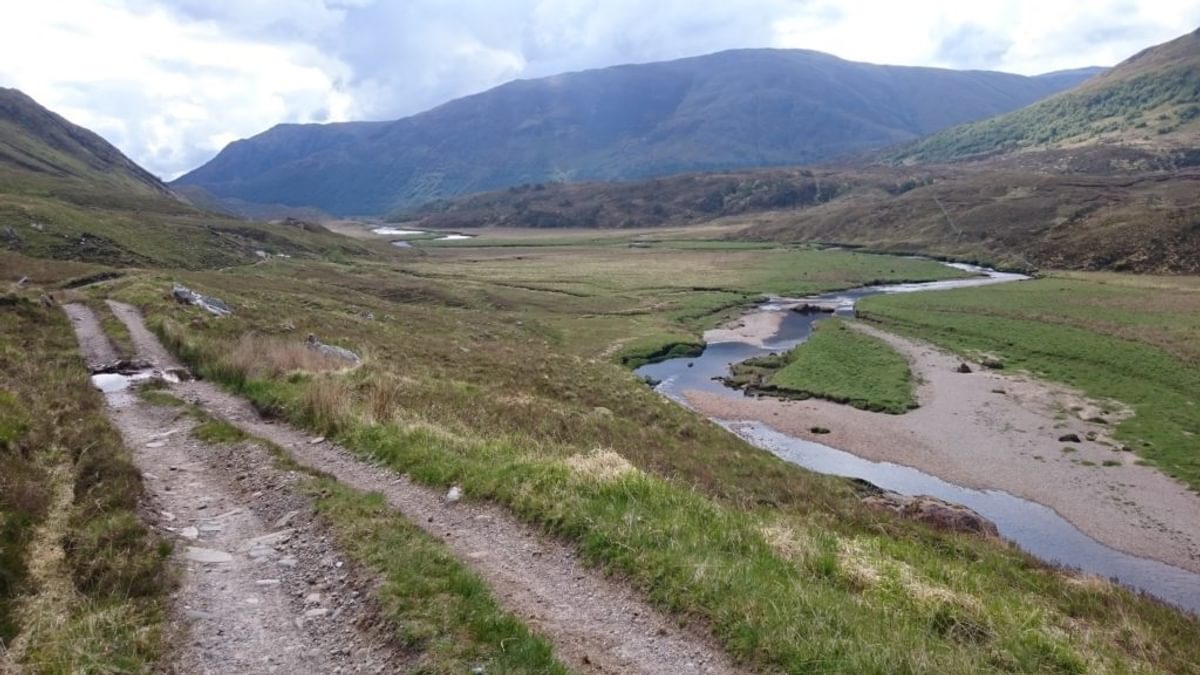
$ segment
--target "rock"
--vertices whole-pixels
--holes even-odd
[[[242,550],[250,550],[258,548],[262,548],[271,547],[288,540],[295,531],[289,528],[257,537],[246,541],[241,546]]]
[[[318,618],[326,616],[329,612],[329,610],[325,608],[315,608],[304,611],[304,618]]]
[[[185,558],[194,562],[217,564],[231,562],[233,559],[232,555],[223,551],[192,546],[188,546],[185,552]]]
[[[452,486],[447,493],[445,500],[450,503],[455,503],[461,500],[462,496],[462,489],[458,486]]]
[[[869,507],[892,512],[904,518],[923,522],[938,528],[955,532],[973,533],[988,536],[998,537],[999,533],[994,523],[969,508],[926,495],[910,497],[893,492],[887,491],[866,497],[861,501]]]
[[[291,522],[300,512],[296,510],[288,512],[279,518],[272,526],[276,528],[283,528],[288,526]]]
[[[309,348],[322,354],[343,360],[353,364],[361,363],[361,359],[356,353],[344,348],[332,345],[328,345],[320,342],[314,334],[309,334],[307,338],[306,343]]]
[[[1061,436],[1058,439],[1059,442],[1068,443],[1082,443],[1081,438],[1077,434],[1073,433],[1069,433]]]
[[[221,300],[197,293],[179,284],[175,284],[171,292],[172,296],[178,303],[197,306],[217,317],[223,317],[232,314],[232,310]]]
[[[324,442],[326,440],[324,436],[319,436],[313,438],[308,441],[310,445],[317,445]]]
[[[16,283],[16,288],[22,288],[29,283],[30,279],[28,276],[22,276]]]
[[[957,368],[956,367],[956,372],[966,374],[973,372],[971,367],[967,364],[965,362],[961,362]]]
[[[812,426],[809,430],[812,434],[822,435],[831,433],[831,430],[827,428],[819,426]]]
[[[180,529],[180,535],[186,539],[195,540],[199,538],[199,530],[195,527],[190,526]]]
[[[805,303],[792,308],[792,312],[803,315],[820,314],[831,314],[835,312],[835,307],[826,305]]]

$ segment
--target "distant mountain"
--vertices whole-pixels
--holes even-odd
[[[1144,50],[1076,88],[1014,112],[943,131],[895,153],[894,159],[910,162],[932,162],[975,158],[1022,151],[1104,145],[1163,150],[1200,147],[1200,29],[1167,43]]]
[[[220,198],[320,208],[335,214],[379,214],[440,198],[528,183],[591,180],[621,180],[696,171],[818,162],[899,143],[960,123],[1013,110],[1079,83],[1094,73],[1088,70],[1029,77],[1000,73],[873,65],[851,62],[818,52],[795,50],[737,50],[675,61],[623,66],[513,82],[398,121],[317,125],[281,125],[252,138],[232,143],[210,162],[179,179],[176,184],[200,186]]]
[[[290,255],[323,255],[344,250],[360,250],[358,245],[326,231],[255,223],[203,211],[182,200],[169,188],[98,135],[57,115],[18,90],[0,88],[0,247],[30,257],[78,260],[121,266],[217,267],[258,261],[262,254],[284,252]]]

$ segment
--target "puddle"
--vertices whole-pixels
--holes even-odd
[[[405,240],[396,240],[389,243],[394,246],[400,248],[413,248],[412,244]]]
[[[124,391],[138,383],[156,379],[161,379],[170,383],[178,383],[182,379],[179,373],[172,370],[166,371],[161,371],[152,368],[126,373],[109,373],[105,372],[93,374],[91,380],[94,386],[105,394],[113,394]]]
[[[468,240],[474,238],[475,235],[455,234],[451,234],[436,238],[437,241],[447,241]]]

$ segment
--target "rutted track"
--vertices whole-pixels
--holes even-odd
[[[145,517],[159,530],[176,539],[175,562],[182,574],[172,607],[171,632],[175,646],[166,670],[183,674],[254,673],[372,673],[405,668],[409,659],[393,647],[386,636],[361,628],[373,623],[372,610],[363,599],[365,587],[344,564],[313,515],[312,503],[294,488],[300,476],[277,469],[265,448],[252,442],[233,447],[203,443],[189,434],[196,422],[173,408],[150,405],[126,390],[107,393],[110,415],[132,453],[146,483]],[[113,351],[94,314],[82,304],[65,306],[88,362],[100,364],[109,361]]]
[[[186,382],[174,386],[176,393],[251,435],[269,440],[285,450],[296,462],[330,475],[356,489],[381,493],[392,507],[442,541],[461,560],[487,581],[500,603],[554,643],[559,659],[584,672],[661,674],[738,672],[726,654],[712,644],[712,638],[699,629],[681,629],[676,621],[652,607],[627,586],[583,565],[572,548],[542,536],[498,506],[475,503],[447,503],[440,491],[419,485],[387,469],[370,465],[343,448],[292,427],[261,418],[249,403],[206,382]],[[140,357],[165,370],[179,365],[145,326],[136,307],[109,301],[114,312],[128,328]]]

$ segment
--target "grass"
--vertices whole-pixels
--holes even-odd
[[[883,340],[852,328],[844,319],[832,318],[817,322],[810,337],[785,355],[756,358],[733,366],[731,380],[734,384],[780,396],[800,398],[816,397],[850,405],[865,410],[901,414],[917,406],[911,373],[906,360]]]
[[[1001,357],[1007,369],[1023,370],[1079,389],[1092,398],[1108,404],[1112,412],[1127,405],[1135,414],[1115,424],[1114,437],[1160,469],[1200,490],[1200,453],[1196,440],[1200,432],[1200,347],[1200,287],[1193,278],[1147,277],[1076,273],[1015,284],[934,293],[870,297],[859,304],[860,316],[898,331],[947,347],[970,358],[985,354]]]
[[[771,671],[919,672],[1144,670],[1195,671],[1200,628],[1194,620],[1106,583],[1075,580],[994,542],[940,532],[863,509],[851,484],[784,463],[651,392],[628,371],[600,357],[608,337],[670,326],[678,303],[642,303],[652,297],[691,296],[682,264],[670,292],[637,287],[635,279],[594,277],[582,251],[573,252],[572,264],[499,260],[465,248],[426,277],[370,267],[304,263],[184,276],[189,286],[223,297],[240,309],[231,319],[213,320],[161,299],[164,277],[144,276],[119,282],[117,294],[142,306],[166,342],[200,373],[251,398],[255,403],[430,486],[460,485],[469,497],[502,503],[521,518],[575,545],[588,563],[623,577],[666,611],[703,621],[729,652],[753,669]],[[347,372],[256,376],[230,362],[231,347],[247,333],[302,335],[311,332],[373,355],[361,368]],[[610,336],[581,335],[598,305],[608,302]],[[594,456],[615,454],[633,470],[593,471]],[[627,287],[627,292],[602,291],[604,282]],[[647,284],[663,270],[637,272]],[[631,299],[643,313],[620,313]],[[528,290],[531,281],[554,290]]]
[[[69,324],[61,311],[11,296],[0,298],[0,419],[0,639],[11,648],[0,665],[42,673],[113,672],[150,672],[163,651],[163,606],[171,584],[164,565],[171,546],[151,533],[135,512],[142,492],[141,480],[119,436],[105,418],[102,398],[90,385]]]
[[[500,608],[484,582],[460,563],[442,544],[399,515],[385,503],[381,495],[357,493],[329,479],[313,480],[310,491],[319,496],[318,513],[330,526],[339,545],[353,559],[376,574],[381,581],[376,593],[386,619],[395,626],[396,636],[404,649],[421,654],[419,671],[431,673],[465,673],[481,667],[482,672],[556,674],[570,672],[555,659],[550,644],[532,633],[523,623]]]
[[[802,295],[887,281],[937,280],[962,276],[960,271],[928,261],[856,253],[785,247],[746,247],[744,243],[671,239],[656,248],[622,248],[606,245],[547,246],[438,250],[404,264],[401,272],[363,273],[380,292],[389,285],[401,286],[387,296],[397,300],[421,295],[443,303],[479,304],[496,312],[520,307],[520,321],[535,323],[548,340],[584,357],[601,355],[636,366],[679,345],[694,350],[704,331],[736,315],[746,306],[767,295]],[[445,298],[448,288],[457,297]]]

